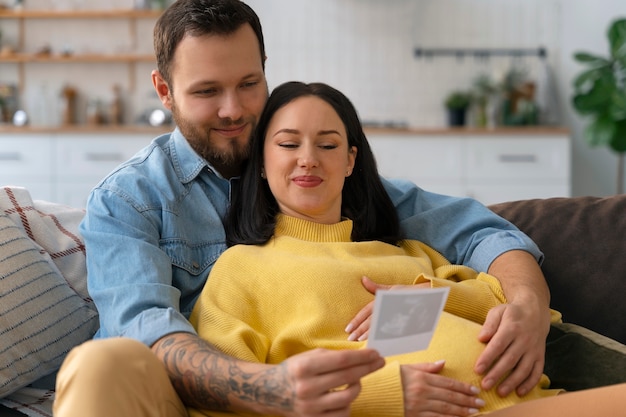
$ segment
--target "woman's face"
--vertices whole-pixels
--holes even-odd
[[[277,201],[280,211],[284,214],[321,223],[331,224],[341,220],[341,197],[345,178],[351,174],[355,163],[356,147],[349,148],[345,126],[333,107],[320,98],[313,96],[305,96],[296,99],[279,109],[270,120],[264,141],[264,170],[270,189]]]

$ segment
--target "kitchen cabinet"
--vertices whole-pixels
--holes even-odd
[[[376,156],[379,170],[384,176],[408,179],[428,191],[457,196],[475,198],[486,205],[506,201],[535,198],[566,197],[571,196],[571,145],[568,133],[561,129],[552,130],[546,129],[525,131],[521,129],[503,133],[483,131],[450,131],[445,134],[411,132],[393,133],[369,133],[368,138]]]
[[[374,130],[365,131],[377,160],[379,171],[386,177],[408,179],[426,190],[448,195],[473,197],[486,204],[530,198],[567,197],[571,194],[570,141],[568,132],[562,129],[533,131],[524,130],[505,133],[478,131],[473,133],[445,129],[437,132],[414,130]],[[41,129],[29,132],[10,127],[4,130],[0,126],[0,185],[17,185],[27,187],[34,198],[53,201],[77,207],[84,207],[89,192],[103,177],[146,145],[155,137],[170,128],[134,128],[130,127],[108,128]]]
[[[13,135],[1,134],[0,139],[0,186],[9,185],[18,185],[28,188],[38,199],[51,200],[55,198],[53,171],[54,171],[53,144],[47,137],[36,134]]]
[[[147,128],[130,131],[112,129],[108,132],[100,132],[87,130],[83,132],[56,130],[50,132],[22,133],[10,128],[6,133],[0,129],[0,186],[10,185],[26,187],[34,199],[46,200],[81,208],[85,207],[87,197],[92,188],[111,171],[131,157],[139,150],[149,144],[162,130]]]
[[[53,139],[55,150],[54,162],[56,166],[55,173],[55,197],[57,201],[76,207],[84,207],[90,191],[103,178],[119,165],[133,156],[136,152],[151,142],[155,135],[135,134],[121,134],[113,136],[105,134],[90,134],[87,139],[81,134],[72,134],[56,135]]]

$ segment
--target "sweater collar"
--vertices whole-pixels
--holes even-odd
[[[316,242],[350,242],[353,224],[352,220],[346,219],[334,224],[322,224],[281,214],[277,214],[274,237],[287,236],[307,241]]]

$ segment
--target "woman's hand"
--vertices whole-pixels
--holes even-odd
[[[438,374],[444,368],[445,362],[440,361],[435,363],[426,363],[406,365],[401,365],[401,375],[404,394],[405,417],[427,417],[468,416],[477,412],[486,403],[478,397],[479,389],[470,385]]]
[[[367,340],[369,333],[371,322],[371,318],[373,310],[374,301],[372,301],[362,308],[350,322],[345,329],[346,333],[349,333],[348,340],[353,341],[360,341]],[[388,289],[411,288],[413,289],[419,287],[430,288],[430,283],[428,282],[414,285],[385,285],[376,283],[364,275],[362,278],[362,283],[366,290],[373,294],[375,294],[377,290],[383,289],[384,290]]]

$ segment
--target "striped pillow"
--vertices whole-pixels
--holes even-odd
[[[69,286],[64,278],[48,263],[38,247],[4,213],[0,212],[0,398],[9,394],[58,369],[67,353],[75,346],[92,337],[98,326],[97,313]]]

